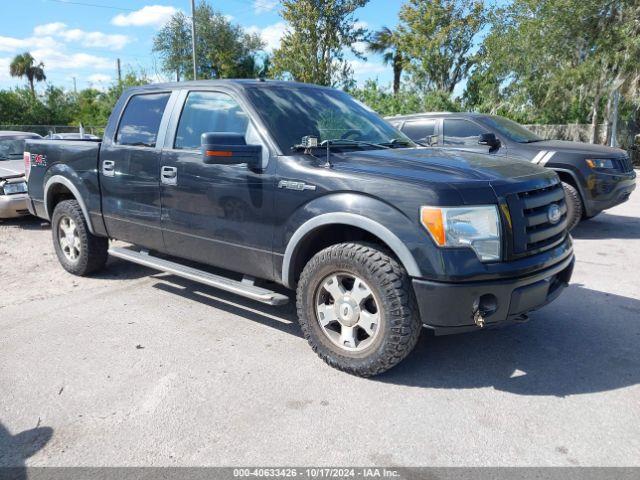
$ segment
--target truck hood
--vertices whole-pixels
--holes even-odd
[[[578,142],[557,140],[546,140],[523,145],[529,146],[531,149],[555,151],[567,153],[579,154],[587,156],[593,156],[599,158],[617,158],[625,156],[626,152],[621,149],[601,145]]]
[[[0,179],[16,177],[23,175],[25,173],[23,160],[2,160],[0,163]]]
[[[336,154],[332,163],[335,169],[361,172],[376,175],[396,177],[413,181],[460,183],[475,181],[481,182],[510,181],[520,178],[534,176],[543,176],[547,172],[542,168],[532,164],[489,155],[466,152],[450,152],[435,148],[407,148],[382,150],[360,151]]]

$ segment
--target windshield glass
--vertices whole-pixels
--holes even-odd
[[[23,157],[24,146],[25,142],[24,139],[5,139],[0,141],[0,161],[5,160],[15,160]]]
[[[386,122],[374,112],[342,91],[310,87],[271,87],[249,89],[248,94],[283,153],[288,154],[294,145],[299,145],[304,136],[314,136],[318,138],[319,143],[326,140],[348,140],[353,143],[339,148],[375,149],[373,145],[358,144],[357,142],[367,142],[371,144],[388,144],[395,141],[403,146],[414,146],[410,139]]]
[[[503,117],[495,116],[487,116],[486,119],[488,125],[499,132],[502,135],[513,141],[520,143],[528,143],[542,141],[543,139],[521,125],[513,121]]]

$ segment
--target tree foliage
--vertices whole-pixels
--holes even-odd
[[[282,38],[280,46],[273,54],[273,74],[279,77],[290,78],[299,81],[328,86],[347,86],[352,83],[353,71],[351,65],[345,58],[345,52],[350,51],[358,58],[363,58],[362,54],[353,45],[366,39],[366,30],[358,25],[355,16],[355,11],[366,4],[369,0],[283,0],[281,6],[281,15],[288,24],[288,29]]]
[[[398,32],[387,27],[383,28],[373,33],[368,42],[368,49],[370,52],[382,55],[383,61],[386,65],[391,65],[393,70],[393,90],[394,94],[398,94],[400,90],[401,78],[406,65],[406,57],[403,53],[400,43]]]
[[[480,32],[487,22],[484,4],[479,0],[410,0],[400,8],[400,24],[398,28],[399,46],[408,58],[408,69],[413,83],[425,90],[439,90],[452,93],[457,84],[464,80],[475,61],[473,52]]]
[[[46,80],[46,76],[44,72],[44,65],[42,62],[36,63],[35,58],[28,52],[23,53],[15,56],[10,64],[9,70],[12,77],[26,77],[32,94],[35,97],[35,87],[34,83]]]
[[[223,14],[213,9],[206,1],[202,0],[197,6],[195,11],[196,27],[196,65],[198,79],[233,78],[247,78],[257,76],[259,67],[257,60],[258,52],[265,46],[259,35],[246,33],[240,25],[231,23]],[[181,12],[176,12],[154,38],[153,50],[161,55],[163,68],[166,72],[175,75],[177,80],[193,78],[191,39],[191,20]]]
[[[465,102],[471,108],[505,114],[521,121],[550,123],[593,122],[608,118],[613,91],[620,88],[629,100],[638,100],[638,91],[640,43],[638,34],[640,30],[640,7],[636,0],[514,0],[509,5],[494,12],[491,19],[491,30],[480,50],[478,67],[472,73],[465,94]]]

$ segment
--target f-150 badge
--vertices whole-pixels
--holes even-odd
[[[278,184],[278,188],[282,188],[294,190],[298,191],[309,190],[317,190],[315,185],[308,184],[304,182],[288,180],[280,180]]]

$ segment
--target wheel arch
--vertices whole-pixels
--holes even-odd
[[[397,258],[410,276],[420,276],[420,270],[411,252],[398,236],[379,222],[357,214],[344,212],[332,212],[319,215],[308,220],[295,230],[286,247],[282,264],[282,283],[289,288],[293,288],[296,283],[297,277],[307,260],[323,248],[332,244],[339,243],[331,239],[335,238],[343,238],[347,240],[372,240],[389,249]],[[364,234],[364,238],[352,237],[358,233]]]
[[[48,220],[51,220],[56,205],[61,201],[69,199],[75,199],[79,204],[90,232],[95,235],[88,209],[77,187],[67,178],[61,175],[54,175],[47,180],[44,189],[44,199],[45,209]]]

